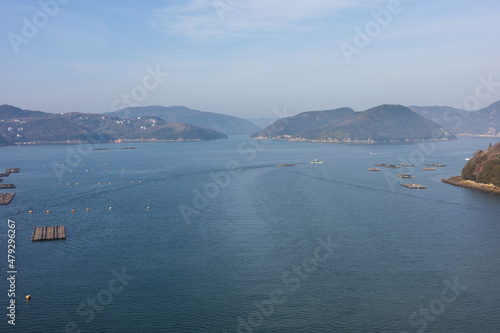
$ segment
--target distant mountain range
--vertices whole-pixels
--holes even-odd
[[[277,121],[272,125],[251,135],[255,139],[271,139],[295,141],[330,142],[363,143],[427,140],[449,140],[457,138],[436,123],[417,114],[408,108],[400,105],[382,105],[363,112],[356,112],[349,108],[344,108],[333,110],[305,112],[292,117],[284,118]]]
[[[107,115],[98,114],[72,113],[55,114],[36,111],[23,110],[9,105],[0,105],[0,144],[4,145],[24,142],[37,143],[82,142],[99,142],[104,143],[118,139],[139,140],[182,140],[186,141],[213,140],[227,138],[225,134],[210,129],[202,128],[186,123],[169,123],[157,117],[150,116],[131,119],[123,119]]]
[[[181,122],[188,123],[193,125],[210,129],[229,135],[242,134],[249,134],[262,129],[250,121],[232,116],[215,113],[196,110],[181,106],[172,106],[168,107],[160,106],[147,106],[145,107],[131,107],[122,109],[114,112],[106,113],[105,114],[122,118],[133,118],[145,116],[156,116],[168,122]]]
[[[425,107],[409,106],[413,111],[424,117],[434,121],[449,131],[459,136],[496,136],[500,137],[500,100],[478,111],[466,111],[454,108],[442,106],[429,106]]]
[[[356,112],[349,108],[343,108],[334,110],[305,112],[292,117],[280,119],[269,126],[269,119],[243,119],[227,115],[195,110],[182,106],[153,106],[128,108],[105,114],[69,113],[57,114],[26,110],[8,105],[0,105],[0,145],[12,144],[18,142],[51,142],[88,141],[90,137],[99,137],[103,142],[117,139],[172,140],[211,140],[227,138],[227,134],[252,134],[251,138],[323,142],[378,142],[427,140],[431,139],[444,140],[455,139],[454,134],[461,136],[493,136],[500,137],[500,100],[487,107],[473,112],[442,106],[420,106],[383,105],[361,112]],[[267,127],[261,131],[259,126]]]

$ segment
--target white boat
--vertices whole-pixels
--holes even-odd
[[[316,159],[310,163],[313,164],[322,164],[326,162],[324,161],[318,161],[318,159]]]
[[[469,161],[471,159],[469,158],[465,158],[466,161]]]

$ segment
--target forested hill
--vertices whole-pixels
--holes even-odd
[[[342,142],[365,143],[400,141],[433,140],[445,140],[456,139],[456,137],[431,120],[423,118],[411,110],[401,105],[381,105],[362,112],[356,112],[349,108],[344,108],[333,110],[305,112],[292,117],[281,119],[263,130],[255,133],[251,137],[255,139],[271,139],[297,141],[330,142]]]
[[[485,151],[481,150],[475,153],[474,157],[470,160],[468,162],[462,171],[462,179],[467,180],[471,180],[479,183],[492,184],[500,187],[500,143],[495,144],[497,145],[491,146]]]
[[[8,105],[0,105],[0,144],[4,145],[27,142],[34,143],[70,142],[77,141],[87,142],[88,141],[109,142],[117,139],[146,140],[213,140],[227,138],[225,134],[212,130],[184,123],[169,123],[157,117],[143,117],[131,119],[126,119],[100,114],[78,113],[67,113],[57,114],[34,111],[24,110]]]

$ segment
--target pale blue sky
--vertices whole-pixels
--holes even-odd
[[[287,108],[289,114],[348,106],[360,111],[384,103],[411,105],[458,105],[474,94],[481,76],[500,82],[500,2],[496,0],[417,1],[401,0],[397,7],[394,1],[336,0],[251,0],[135,1],[59,0],[59,9],[50,15],[43,13],[39,3],[53,3],[57,0],[25,1],[0,0],[0,103],[49,112],[109,112],[114,106],[122,106],[121,95],[134,92],[136,97],[127,103],[142,105],[181,105],[202,110],[253,118],[273,116],[272,108]],[[358,47],[348,62],[339,45],[355,45],[356,29],[370,29],[370,41]],[[481,108],[500,99],[500,83],[482,95],[478,100]],[[160,76],[160,80],[146,79],[147,91],[143,85],[149,67],[169,74]],[[389,11],[382,23],[376,23],[373,12]],[[26,21],[39,25],[35,33],[24,26]]]

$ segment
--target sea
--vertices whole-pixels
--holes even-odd
[[[396,143],[364,145],[252,140],[245,136],[233,136],[228,139],[208,142],[174,142],[62,145],[29,145],[0,147],[0,168],[20,168],[20,172],[4,178],[3,184],[14,183],[16,195],[9,206],[0,206],[0,259],[3,278],[0,284],[1,332],[201,332],[236,333],[389,332],[400,333],[421,332],[500,332],[500,195],[442,184],[441,179],[459,175],[469,157],[500,138],[461,138],[457,141]],[[33,227],[66,226],[66,240],[32,242]],[[380,172],[367,171],[376,163],[415,165],[398,169],[383,168]],[[419,183],[427,189],[407,189],[400,183]],[[445,164],[434,171],[424,171],[425,164]],[[415,179],[398,179],[397,173],[413,174]],[[326,163],[310,164],[315,158]],[[138,149],[122,149],[130,145]]]

